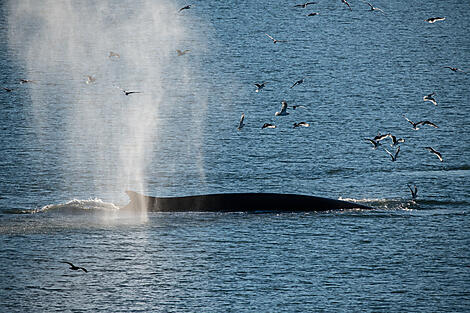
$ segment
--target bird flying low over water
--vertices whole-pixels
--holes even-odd
[[[439,127],[435,124],[431,122],[426,120],[424,121],[416,122],[416,123],[410,120],[404,116],[405,119],[412,125],[414,130],[419,130],[418,126],[421,125],[427,125],[431,126],[435,128],[437,128]]]
[[[262,129],[267,128],[276,128],[276,126],[272,124],[268,123],[264,123],[262,127]]]
[[[183,50],[176,49],[176,51],[178,55],[178,56],[182,56],[189,52],[190,50],[187,49],[182,51]]]
[[[257,92],[258,92],[266,86],[264,85],[268,82],[264,82],[260,83],[257,83],[253,84],[258,88],[254,91]]]
[[[295,7],[298,7],[305,8],[309,5],[316,4],[316,2],[307,2],[303,4],[299,4],[293,6]]]
[[[122,90],[123,93],[127,96],[131,94],[139,93],[143,93],[139,91],[130,91]]]
[[[283,101],[282,100],[281,110],[280,112],[276,112],[275,115],[276,116],[284,116],[290,114],[286,111],[287,109],[287,102]]]
[[[192,6],[193,5],[187,5],[185,6],[181,8],[180,8],[178,12],[180,12],[184,10],[190,9]]]
[[[368,2],[364,2],[370,7],[370,11],[378,11],[382,13],[383,13],[385,12],[381,9],[377,7],[375,7]]]
[[[433,97],[435,94],[435,92],[432,93],[427,95],[423,97],[423,101],[429,101],[435,105],[437,106],[437,102]]]
[[[86,84],[91,84],[95,82],[96,80],[96,78],[92,76],[88,75],[87,74],[87,79]]]
[[[293,88],[294,86],[302,84],[304,81],[303,77],[302,79],[296,81],[290,88]]]
[[[393,162],[396,161],[397,158],[400,151],[400,147],[399,145],[395,152],[395,154],[393,154],[389,151],[387,149],[383,149],[391,156],[391,158]]]
[[[65,263],[69,265],[70,265],[70,269],[73,270],[77,271],[80,270],[84,271],[85,273],[89,272],[83,267],[80,267],[76,266],[70,262],[64,261],[60,262],[62,263]]]
[[[408,189],[409,188],[411,193],[412,199],[415,199],[417,196],[418,190],[416,186],[417,185],[413,185],[413,189],[411,185],[408,185]]]
[[[378,133],[379,134],[372,139],[376,141],[377,141],[377,142],[387,138],[390,136],[390,133],[386,134],[382,134]]]
[[[348,7],[352,12],[352,9],[348,2],[345,0],[341,0],[341,2],[348,6]]]
[[[376,150],[381,144],[380,142],[373,139],[368,138],[364,138],[364,140],[368,141],[373,145],[373,149]]]
[[[120,54],[118,53],[116,53],[112,51],[111,50],[108,56],[110,58],[114,57],[116,58],[120,58]]]
[[[434,23],[438,21],[444,21],[445,19],[445,17],[432,17],[425,20],[425,21],[429,23]]]
[[[309,127],[310,125],[309,123],[305,122],[301,121],[303,122],[295,123],[293,125],[294,128],[301,127]]]
[[[278,42],[288,42],[285,40],[278,40],[269,35],[270,34],[265,33],[266,36],[270,38],[273,42],[274,44]]]
[[[441,153],[440,153],[432,148],[433,147],[425,147],[425,149],[426,149],[430,152],[434,154],[438,157],[441,162],[443,162],[443,159]]]
[[[237,130],[241,130],[244,126],[245,125],[244,122],[245,115],[246,114],[242,113],[239,123],[239,127],[238,125]]]
[[[406,140],[402,138],[398,138],[397,140],[396,136],[390,134],[390,138],[392,139],[392,143],[391,145],[392,147],[398,145],[400,143],[406,142],[404,141]]]
[[[448,66],[444,66],[444,68],[447,68],[453,71],[454,72],[466,72],[461,69],[454,67]]]
[[[1,88],[7,92],[12,92],[13,90],[13,89],[5,87],[3,87]]]

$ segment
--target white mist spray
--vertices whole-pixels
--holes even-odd
[[[161,129],[172,126],[164,119],[182,108],[192,120],[188,136],[174,140],[186,140],[196,166],[200,167],[203,178],[201,129],[207,104],[207,96],[193,88],[195,66],[188,67],[176,53],[176,49],[190,49],[193,55],[205,53],[204,40],[188,26],[191,17],[178,15],[178,8],[166,1],[151,0],[135,1],[96,1],[14,0],[9,5],[9,42],[11,49],[16,51],[25,65],[27,78],[38,82],[30,87],[37,130],[45,133],[41,140],[50,140],[51,144],[60,145],[62,166],[72,186],[84,185],[98,196],[112,200],[124,200],[126,188],[142,192],[146,191],[146,169],[159,149],[174,149],[169,141],[162,142],[159,137]],[[179,98],[173,93],[180,88],[192,91],[191,101],[182,101],[187,95]],[[141,92],[125,96],[123,90]],[[183,108],[181,102],[186,102],[189,107]],[[168,164],[169,169],[178,164]]]

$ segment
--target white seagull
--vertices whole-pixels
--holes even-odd
[[[429,101],[435,105],[437,106],[437,102],[433,97],[435,94],[435,92],[432,93],[427,95],[423,97],[423,101]]]
[[[425,21],[429,23],[434,23],[438,21],[444,21],[445,19],[445,17],[432,17],[425,20]]]
[[[304,127],[308,127],[311,125],[308,123],[304,122],[300,122],[298,123],[294,123],[293,126],[294,128],[301,127],[301,126]]]
[[[290,114],[286,111],[287,109],[287,103],[284,101],[282,101],[281,110],[280,112],[277,112],[276,111],[275,116],[284,116]]]

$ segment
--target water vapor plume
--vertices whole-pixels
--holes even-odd
[[[8,3],[9,48],[25,67],[25,78],[38,82],[29,86],[32,104],[31,113],[40,140],[49,141],[53,148],[47,154],[56,156],[70,189],[94,193],[85,197],[96,196],[109,200],[126,200],[125,189],[147,192],[148,168],[166,161],[165,168],[176,168],[180,159],[167,156],[182,155],[203,173],[201,162],[202,127],[208,100],[203,88],[193,88],[198,79],[198,62],[189,65],[188,57],[195,59],[206,52],[205,41],[196,28],[187,26],[192,22],[190,16],[178,16],[176,4],[163,0],[121,1],[15,0]],[[172,122],[176,118],[191,124],[191,129],[177,130]],[[176,49],[191,51],[183,56],[177,56]],[[123,91],[136,91],[140,92],[126,95]],[[178,115],[181,110],[185,112],[184,116]],[[173,134],[176,138],[169,138],[168,134]]]

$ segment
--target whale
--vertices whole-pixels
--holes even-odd
[[[129,198],[130,202],[120,209],[127,210],[145,210],[149,212],[241,212],[254,213],[309,212],[358,209],[361,210],[369,210],[373,208],[361,204],[345,201],[307,195],[295,194],[269,193],[225,193],[196,195],[175,197],[156,197],[143,195],[134,191],[126,191]]]

